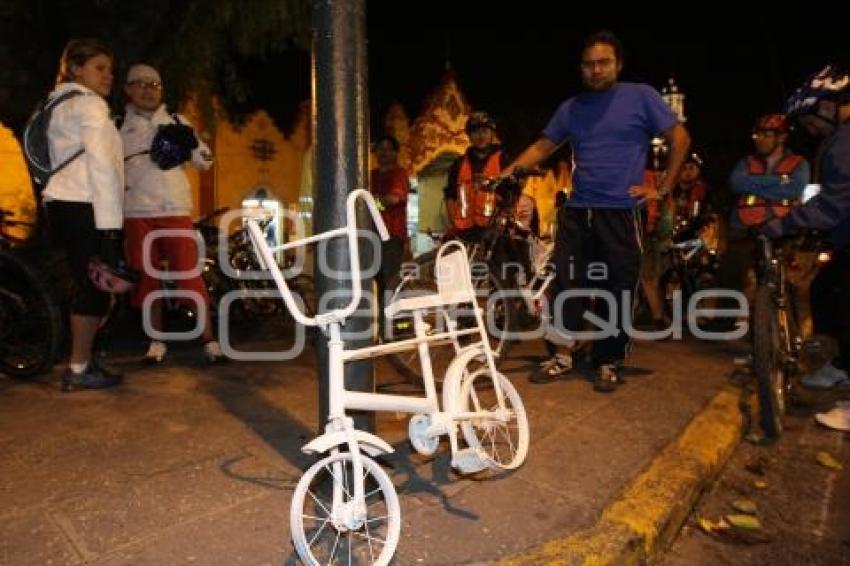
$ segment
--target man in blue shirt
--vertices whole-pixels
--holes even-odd
[[[581,73],[585,91],[563,103],[542,132],[542,136],[505,170],[507,175],[517,166],[533,166],[543,161],[563,143],[572,144],[575,165],[572,194],[558,214],[558,230],[553,258],[557,273],[551,301],[553,314],[547,338],[560,338],[559,342],[568,347],[572,345],[571,333],[580,332],[588,291],[595,290],[594,311],[605,321],[616,321],[616,331],[593,343],[592,359],[598,371],[593,389],[603,392],[612,392],[620,381],[616,367],[624,359],[628,340],[622,322],[624,297],[633,295],[638,279],[641,249],[636,213],[642,197],[656,194],[655,188],[644,187],[644,172],[650,140],[657,135],[664,135],[671,148],[666,170],[657,192],[664,196],[674,184],[690,143],[687,131],[653,88],[644,84],[617,82],[623,63],[621,43],[612,33],[604,31],[592,35],[585,42],[581,57]],[[557,354],[553,345],[546,343],[552,357],[532,381],[547,382],[572,369],[571,356]],[[571,295],[558,295],[571,290]]]

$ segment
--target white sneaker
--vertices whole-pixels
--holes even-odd
[[[800,381],[804,386],[815,389],[830,389],[837,386],[850,384],[850,377],[846,371],[835,367],[830,361],[821,368],[803,377]]]
[[[152,363],[161,363],[163,360],[167,352],[167,347],[164,342],[153,340],[150,344],[149,348],[145,356],[145,361]]]
[[[826,413],[819,413],[815,415],[816,421],[824,426],[841,431],[850,432],[850,401],[842,401],[837,403],[835,407]]]
[[[558,365],[563,366],[569,369],[573,368],[572,367],[572,356],[569,354],[557,353],[552,357],[547,359],[539,363],[539,367],[542,369],[546,369],[551,366]]]
[[[204,352],[208,362],[213,363],[218,363],[226,361],[226,358],[218,342],[214,340],[204,343]]]

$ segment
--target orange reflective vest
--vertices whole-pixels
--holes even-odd
[[[464,156],[459,169],[457,180],[457,198],[453,203],[449,203],[449,214],[455,230],[464,230],[477,226],[488,226],[495,212],[497,195],[492,191],[482,190],[478,185],[479,179],[497,177],[501,171],[501,151],[496,151],[488,157],[483,168],[478,175],[474,174],[471,162],[468,155]]]
[[[739,219],[744,226],[752,226],[761,224],[768,220],[770,211],[776,217],[784,217],[796,203],[796,199],[785,199],[777,201],[772,201],[753,194],[745,194],[740,197],[737,204],[737,214]],[[790,153],[778,162],[772,173],[776,175],[791,175],[794,171],[803,161],[802,156]],[[752,155],[747,158],[748,173],[752,175],[767,175],[766,161],[760,157]]]

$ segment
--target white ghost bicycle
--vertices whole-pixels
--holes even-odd
[[[408,429],[410,441],[419,454],[434,455],[441,435],[448,435],[452,466],[461,473],[512,470],[524,463],[529,445],[529,429],[525,409],[515,387],[496,369],[481,311],[476,302],[466,251],[461,244],[452,241],[441,248],[436,264],[437,292],[429,295],[397,298],[384,309],[388,318],[405,312],[413,315],[415,338],[388,344],[345,350],[340,328],[360,304],[362,294],[356,219],[357,200],[366,204],[382,239],[389,238],[372,196],[363,189],[350,192],[347,202],[347,226],[270,248],[255,219],[247,221],[252,240],[263,265],[267,266],[288,308],[299,323],[320,328],[328,336],[330,375],[328,420],[324,433],[301,448],[308,454],[328,454],[306,470],[293,493],[290,516],[291,535],[298,555],[307,564],[388,564],[400,539],[401,511],[395,487],[386,472],[371,458],[394,449],[377,435],[355,429],[345,410],[404,412],[413,413]],[[347,238],[353,284],[349,305],[306,317],[291,293],[273,255],[274,251],[291,249],[334,238]],[[404,349],[418,349],[424,378],[425,397],[413,397],[346,390],[344,380],[344,363],[398,352]],[[455,344],[456,354],[443,381],[441,410],[429,355],[429,343],[448,340]],[[423,320],[423,313],[435,309],[442,312],[446,323],[445,331],[434,333]],[[459,329],[453,314],[464,305],[473,312],[478,325]],[[458,337],[477,335],[477,341],[461,345]]]

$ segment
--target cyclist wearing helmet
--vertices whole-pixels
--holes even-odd
[[[768,114],[760,118],[753,127],[752,136],[756,152],[738,162],[730,177],[730,187],[739,197],[736,208],[730,221],[733,228],[739,231],[744,227],[759,225],[777,216],[783,216],[800,197],[805,186],[809,182],[810,172],[809,165],[803,157],[794,153],[786,147],[789,130],[787,119],[784,114]]]
[[[828,233],[834,252],[831,261],[820,270],[811,284],[811,307],[815,331],[833,337],[838,343],[838,356],[815,372],[803,378],[803,383],[811,387],[828,388],[838,385],[850,384],[850,276],[850,71],[829,65],[810,78],[790,97],[786,105],[788,114],[810,135],[824,139],[821,145],[816,176],[821,188],[819,193],[805,203],[792,209],[785,217],[774,219],[762,227],[762,232],[772,238],[805,230],[816,230]],[[843,418],[846,429],[850,431],[850,406],[846,406]]]
[[[473,112],[466,123],[465,129],[470,141],[470,145],[465,154],[456,159],[449,171],[447,185],[444,190],[445,199],[450,222],[450,232],[467,241],[477,241],[481,236],[485,227],[489,225],[495,206],[495,194],[478,190],[477,185],[481,180],[498,176],[507,162],[496,137],[496,122],[486,112]]]
[[[755,250],[748,229],[761,225],[774,218],[784,216],[798,200],[810,178],[809,164],[803,157],[793,152],[786,146],[789,130],[788,120],[784,114],[773,113],[760,117],[752,128],[752,138],[756,152],[738,161],[729,179],[730,189],[739,197],[731,213],[726,247],[718,272],[718,283],[720,288],[744,291],[747,274],[754,264]],[[736,321],[731,318],[719,318],[714,320],[710,330],[719,332],[731,330]],[[733,309],[740,306],[732,299],[723,297],[717,306],[722,309]]]
[[[146,235],[157,230],[185,230],[186,236],[155,237],[152,242],[147,264],[161,270],[161,262],[167,261],[169,270],[177,272],[194,270],[198,263],[197,245],[193,237],[195,231],[191,217],[192,197],[189,182],[182,164],[188,161],[197,169],[207,170],[212,164],[212,156],[207,146],[199,140],[186,119],[182,116],[169,114],[163,102],[163,84],[159,72],[149,65],[137,64],[129,69],[124,90],[129,100],[120,130],[124,145],[126,189],[124,209],[128,259],[132,267],[142,273],[140,281],[131,295],[131,304],[141,309],[145,297],[162,288],[162,281],[144,269],[143,244]],[[202,325],[202,337],[206,359],[211,362],[223,361],[224,357],[213,334],[210,309],[206,308],[208,315]],[[209,306],[209,297],[201,275],[187,279],[174,279],[178,289],[195,293]],[[166,354],[166,344],[152,339],[144,361],[160,363]],[[163,331],[163,306],[160,299],[151,304],[151,324],[154,330]],[[197,307],[191,298],[181,297],[191,307]]]
[[[667,214],[672,222],[677,223],[684,221],[692,221],[706,213],[706,202],[708,191],[708,187],[702,176],[702,169],[704,165],[702,157],[697,152],[690,152],[681,168],[677,182],[664,201],[662,215]]]

